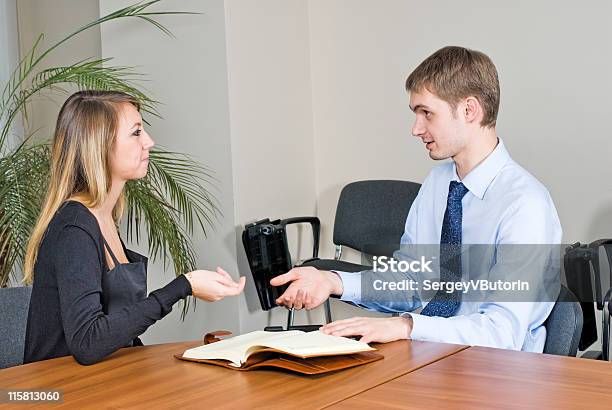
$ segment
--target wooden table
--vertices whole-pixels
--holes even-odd
[[[334,405],[332,409],[370,409],[382,407],[386,408],[469,409],[516,408],[555,409],[612,409],[612,363],[591,360],[477,347],[472,347]]]
[[[320,408],[336,403],[463,350],[467,346],[411,341],[399,341],[383,345],[375,345],[384,356],[383,360],[326,375],[308,376],[265,370],[246,372],[234,371],[219,367],[177,360],[172,356],[202,343],[192,342],[156,345],[143,347],[122,349],[96,365],[82,366],[76,363],[71,356],[0,370],[0,389],[61,389],[63,393],[63,403],[44,407],[97,408],[215,408],[220,407],[235,408]],[[42,406],[20,403],[18,409]]]

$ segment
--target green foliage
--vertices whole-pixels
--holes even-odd
[[[43,37],[42,33],[22,59],[3,88],[0,100],[0,187],[0,287],[7,286],[10,280],[18,281],[29,236],[39,213],[49,179],[50,142],[29,143],[30,136],[22,136],[22,144],[16,147],[9,146],[8,138],[16,118],[21,114],[27,120],[30,101],[33,97],[65,91],[67,85],[83,90],[112,90],[125,92],[139,100],[143,114],[161,117],[155,107],[157,103],[138,87],[136,82],[142,76],[129,67],[109,66],[111,59],[86,59],[64,66],[38,70],[41,64],[50,53],[83,31],[112,20],[137,18],[151,24],[166,34],[172,34],[154,18],[159,15],[172,14],[192,14],[181,12],[148,12],[147,8],[162,0],[153,0],[128,6],[85,25],[40,53]],[[127,208],[125,216],[128,240],[139,240],[142,229],[146,227],[150,256],[154,259],[162,258],[166,267],[170,258],[178,275],[195,269],[195,255],[190,238],[195,226],[206,233],[220,213],[216,200],[206,187],[215,184],[211,171],[186,155],[157,148],[150,153],[149,173],[145,178],[127,182],[126,187]],[[186,313],[188,303],[183,306]]]

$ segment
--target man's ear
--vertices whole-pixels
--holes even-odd
[[[476,121],[480,122],[480,117],[481,119],[483,113],[480,103],[477,98],[471,96],[466,98],[465,103],[463,107],[463,114],[466,122],[471,123]]]

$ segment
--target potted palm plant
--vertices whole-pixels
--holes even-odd
[[[18,64],[8,82],[0,87],[3,91],[0,97],[0,123],[2,127],[0,135],[0,288],[20,281],[22,264],[30,232],[36,221],[45,193],[48,177],[50,153],[50,138],[41,142],[32,142],[30,136],[22,135],[18,144],[9,144],[9,137],[15,121],[22,116],[27,119],[31,99],[42,94],[62,92],[65,85],[81,89],[114,90],[126,92],[139,100],[145,121],[147,115],[160,116],[156,108],[156,103],[132,80],[139,75],[130,67],[110,66],[111,59],[87,59],[64,66],[40,69],[46,57],[84,31],[109,21],[130,18],[140,19],[169,34],[168,30],[156,20],[155,16],[165,14],[186,14],[181,12],[151,12],[148,7],[162,0],[154,0],[128,6],[85,25],[52,46],[41,51],[42,34]],[[187,155],[157,148],[150,152],[149,173],[145,178],[128,182],[126,186],[127,209],[124,224],[128,241],[139,240],[142,230],[146,230],[150,257],[154,260],[161,258],[165,265],[171,260],[177,275],[195,269],[195,256],[190,237],[195,226],[205,233],[220,213],[217,203],[209,188],[214,181],[210,170]],[[185,314],[188,303],[182,307]]]

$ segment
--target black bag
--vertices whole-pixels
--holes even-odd
[[[595,305],[598,310],[603,310],[612,291],[611,284],[612,276],[611,272],[601,272],[599,252],[602,246],[607,256],[608,268],[612,268],[612,239],[601,239],[588,244],[575,243],[566,249],[564,261],[565,274],[568,288],[576,295],[581,304],[583,312],[583,329],[579,349],[584,350],[597,340],[597,331],[595,315]],[[603,320],[602,343],[605,349],[609,342],[608,337],[607,321]],[[603,357],[608,357],[606,352]],[[606,312],[603,312],[605,319]]]
[[[245,226],[242,239],[259,298],[262,309],[267,311],[278,305],[274,302],[286,289],[288,285],[277,287],[271,286],[269,283],[272,278],[285,273],[291,269],[291,260],[287,244],[286,230],[279,220],[272,221],[265,219]]]
[[[564,256],[564,267],[567,286],[577,297],[581,305],[583,316],[583,325],[581,337],[579,343],[579,350],[583,351],[598,340],[594,303],[594,289],[593,282],[595,273],[592,269],[597,250],[586,244],[576,243],[566,248]]]
[[[296,217],[271,221],[268,218],[246,225],[242,235],[242,240],[253,277],[262,309],[269,310],[276,306],[276,299],[287,289],[288,285],[276,287],[270,285],[270,279],[287,272],[292,269],[292,261],[287,242],[286,226],[290,224],[310,223],[313,233],[313,258],[317,258],[318,254],[320,231],[320,220],[316,217]]]

